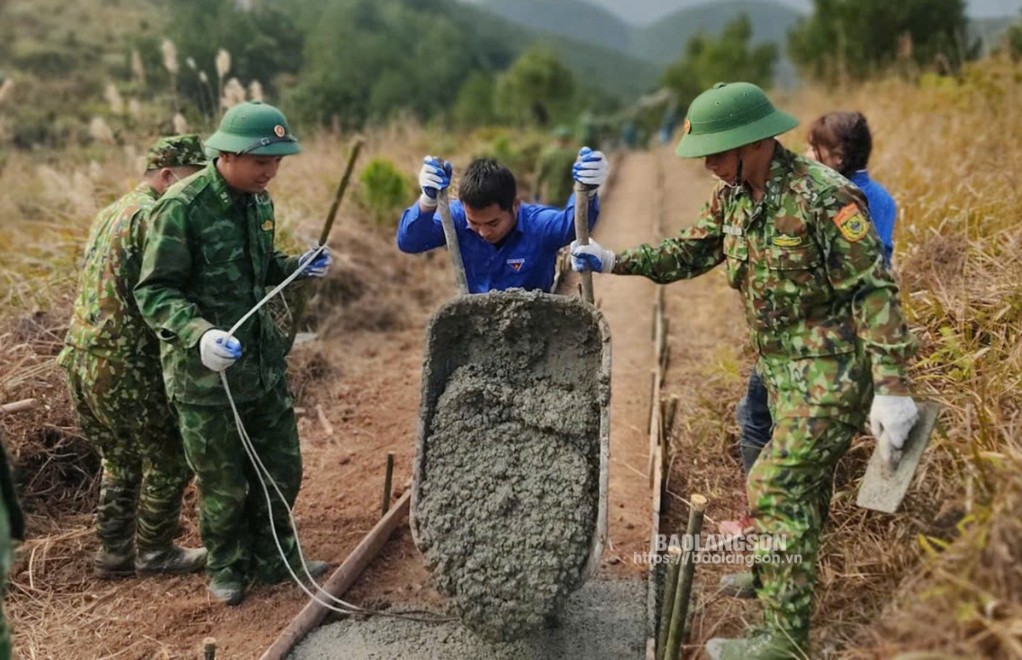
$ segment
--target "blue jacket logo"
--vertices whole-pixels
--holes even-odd
[[[513,259],[507,259],[507,265],[511,267],[515,272],[519,272],[523,266],[525,261],[523,258],[517,258]]]

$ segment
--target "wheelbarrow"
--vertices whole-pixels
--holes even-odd
[[[543,543],[551,554],[576,551],[571,560],[579,562],[549,604],[560,604],[597,571],[607,535],[611,353],[609,328],[601,312],[589,302],[574,297],[516,290],[469,295],[445,193],[437,202],[460,294],[440,307],[430,321],[427,331],[411,503],[410,523],[413,540],[437,579],[438,587],[455,601],[464,621],[473,628],[473,614],[458,604],[460,586],[440,573],[489,569],[478,563],[488,561],[478,546],[513,548],[529,533],[529,521],[546,512],[548,532],[552,516],[564,515],[564,525],[557,529],[574,540],[534,539],[528,543]],[[576,206],[576,229],[580,241],[589,241],[586,204]],[[526,579],[514,574],[518,567],[506,553],[492,559],[504,565],[509,582]],[[507,639],[524,631],[513,627],[495,635]],[[460,539],[438,556],[438,546],[453,538]],[[584,272],[584,292],[591,294],[591,281]],[[504,622],[515,618],[505,612],[497,618]],[[488,538],[490,534],[507,535],[505,539]]]

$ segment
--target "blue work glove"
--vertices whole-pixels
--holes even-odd
[[[572,260],[572,269],[577,272],[584,272],[588,270],[603,273],[610,273],[614,267],[615,259],[615,253],[590,240],[588,245],[580,245],[576,240],[571,242],[570,249]]]
[[[313,256],[319,248],[311,248],[301,255],[299,259],[299,268],[303,270],[301,277],[324,277],[332,263],[332,257],[329,248],[324,246],[321,252],[313,258]]]
[[[579,152],[577,159],[572,168],[572,176],[575,181],[594,187],[599,187],[605,183],[609,173],[609,164],[604,154],[600,151],[596,151],[584,146]]]
[[[451,182],[452,172],[452,164],[432,156],[426,156],[423,160],[423,165],[419,174],[419,183],[422,193],[419,201],[424,207],[435,208],[437,204],[436,200],[439,191],[448,188]]]
[[[210,329],[202,335],[199,342],[201,361],[208,368],[213,371],[222,372],[235,363],[242,356],[242,347],[239,341],[223,330],[215,329]]]

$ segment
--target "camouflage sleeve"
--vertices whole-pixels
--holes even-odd
[[[188,349],[194,347],[205,332],[215,326],[200,316],[198,307],[187,298],[184,292],[192,270],[192,257],[188,237],[186,205],[175,199],[170,199],[163,203],[159,203],[150,214],[139,282],[134,291],[139,310],[146,322],[163,341],[178,342]]]
[[[290,256],[278,250],[274,250],[271,254],[267,272],[267,285],[274,286],[280,284],[298,268],[300,256]],[[272,210],[273,208],[272,199],[270,203]],[[275,214],[271,209],[271,215]]]
[[[656,246],[645,244],[617,254],[613,271],[615,274],[642,275],[658,283],[666,283],[695,277],[709,271],[724,260],[723,245],[723,218],[719,196],[715,193],[713,199],[703,207],[694,225],[685,229],[676,237],[666,239]]]
[[[908,395],[907,361],[915,353],[916,343],[905,323],[901,312],[898,288],[889,271],[883,264],[883,248],[869,217],[865,200],[853,190],[838,188],[819,196],[817,220],[814,224],[818,240],[823,249],[829,283],[839,298],[850,299],[858,336],[871,358],[874,387],[877,394]]]
[[[118,285],[124,288],[124,299],[129,301],[132,297],[132,290],[137,284],[140,277],[142,257],[146,238],[148,211],[144,209],[140,209],[127,220],[127,230],[122,247],[122,277],[118,278]]]
[[[300,256],[290,256],[282,252],[275,250],[270,257],[270,261],[267,273],[267,284],[273,286],[281,283],[297,269]]]

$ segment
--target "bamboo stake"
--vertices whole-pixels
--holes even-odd
[[[387,453],[386,463],[384,484],[381,516],[386,514],[390,505],[392,486],[392,481],[394,462],[394,455],[392,451]]]
[[[691,495],[691,509],[686,534],[694,548],[683,553],[684,560],[681,568],[673,606],[671,623],[664,660],[675,660],[678,656],[686,621],[692,585],[695,564],[693,560],[697,536],[700,534],[707,501],[702,495],[695,494]]]
[[[656,660],[663,660],[667,644],[675,595],[678,584],[679,571],[682,557],[682,551],[680,547],[673,545],[668,548],[668,556],[667,571],[661,608],[661,617],[656,649]]]
[[[575,198],[575,212],[574,219],[576,239],[580,246],[589,245],[589,221],[588,217],[589,205],[589,193],[590,187],[577,181],[574,186]],[[594,298],[592,272],[587,268],[580,273],[582,297],[587,303],[594,304]]]
[[[215,660],[216,654],[216,639],[213,637],[206,637],[203,641],[203,660]]]

